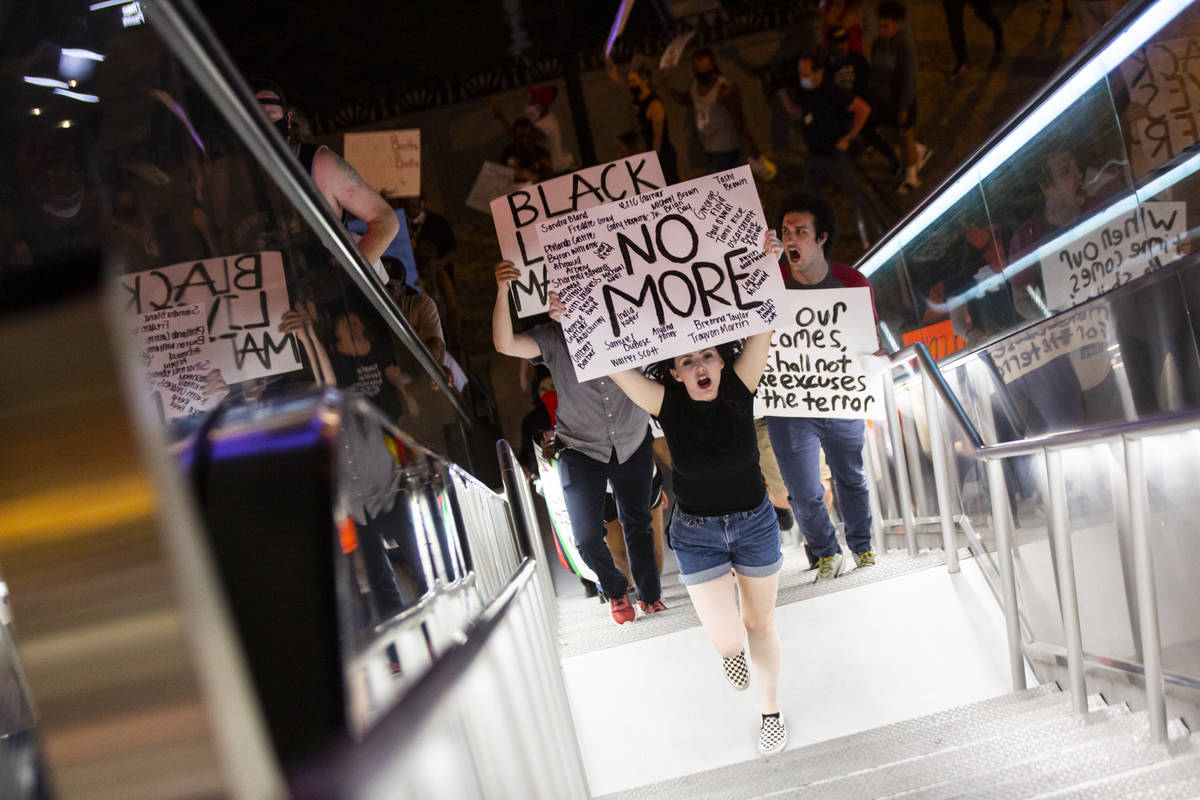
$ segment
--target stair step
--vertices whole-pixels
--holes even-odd
[[[1171,756],[1199,752],[1195,744],[1185,738],[1168,745],[1155,744],[1150,741],[1147,718],[1142,712],[1138,731],[1132,736],[1127,733],[1090,742],[1088,747],[1081,749],[1064,748],[1056,753],[1052,745],[1046,752],[1054,754],[1034,764],[1025,764],[1025,775],[994,776],[995,781],[990,787],[980,787],[972,792],[961,786],[964,791],[954,796],[979,800],[1003,800],[1014,797],[1030,797],[1053,786],[1066,787],[1151,766]]]
[[[1193,752],[1185,755],[1173,757],[1148,767],[1133,770],[1114,776],[1090,780],[1072,787],[1037,795],[1038,798],[1053,798],[1057,800],[1084,800],[1088,798],[1104,799],[1117,797],[1126,798],[1143,797],[1166,800],[1194,798],[1200,787],[1200,753]],[[1193,735],[1193,745],[1198,743],[1197,737]]]
[[[801,752],[808,756],[816,756],[875,741],[892,741],[940,726],[953,725],[965,719],[982,720],[1009,717],[1019,708],[1032,711],[1042,707],[1062,705],[1068,697],[1052,682],[1014,693],[1001,695],[971,704],[958,707],[809,745],[794,752]],[[797,723],[803,724],[802,716]]]
[[[1054,748],[1039,750],[1034,758],[960,778],[948,772],[940,776],[938,782],[918,789],[901,791],[893,796],[911,800],[946,800],[970,795],[974,792],[984,792],[996,787],[1014,784],[1009,796],[1021,796],[1030,794],[1054,781],[1063,784],[1076,783],[1067,774],[1058,774],[1063,770],[1074,770],[1079,766],[1119,750],[1149,742],[1148,716],[1145,711],[1117,716],[1103,725],[1093,725],[1076,731],[1067,742],[1058,742]],[[1015,783],[1026,779],[1038,781],[1037,785],[1024,791]],[[1078,772],[1083,776],[1094,773]]]
[[[957,739],[951,744],[908,758],[887,763],[890,754],[883,748],[878,754],[880,765],[853,774],[847,769],[839,769],[827,779],[813,782],[789,792],[789,797],[828,800],[854,800],[865,797],[879,797],[904,788],[918,788],[946,778],[964,778],[1005,764],[1030,758],[1077,734],[1104,726],[1109,720],[1130,715],[1126,706],[1103,707],[1084,715],[1076,715],[1061,707],[1054,716],[1030,727],[1018,726],[984,739]]]

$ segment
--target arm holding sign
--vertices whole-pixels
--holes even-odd
[[[321,148],[314,157],[313,170],[314,181],[327,199],[333,201],[333,213],[338,217],[344,209],[367,224],[367,231],[356,244],[369,264],[378,261],[399,231],[399,222],[394,212],[385,200],[369,186],[347,162],[327,148]]]
[[[624,371],[612,374],[610,377],[632,402],[656,418],[660,413],[665,393],[664,387],[661,383],[649,379],[637,369],[629,369]]]
[[[743,349],[734,364],[734,371],[742,382],[751,393],[755,392],[765,369],[768,357],[773,331],[766,331],[749,337],[745,342]]]
[[[496,300],[493,311],[493,343],[496,350],[502,354],[525,359],[535,358],[541,355],[541,348],[534,339],[526,334],[516,334],[513,329],[508,299],[510,282],[521,277],[520,271],[511,261],[504,261],[496,266],[495,275],[498,287]]]

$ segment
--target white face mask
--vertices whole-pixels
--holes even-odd
[[[801,78],[800,81],[802,88],[809,90],[817,88],[817,83],[810,78]]]
[[[525,107],[525,116],[532,121],[535,121],[541,118],[546,113],[542,106],[534,104],[532,104]]]

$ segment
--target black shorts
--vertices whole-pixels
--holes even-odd
[[[917,115],[917,101],[915,98],[907,109],[907,116],[903,124],[898,123],[898,118],[900,109],[893,105],[882,102],[874,106],[872,115],[876,124],[894,128],[904,131],[914,128]]]

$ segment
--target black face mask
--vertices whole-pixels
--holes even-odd
[[[636,87],[630,87],[629,90],[630,94],[634,100],[638,100],[641,96],[641,92],[640,88]]]
[[[284,140],[288,140],[290,126],[288,118],[286,115],[272,123],[280,133]]]
[[[709,83],[715,74],[715,70],[708,70],[702,72],[698,71],[694,73],[695,78],[702,83]]]

